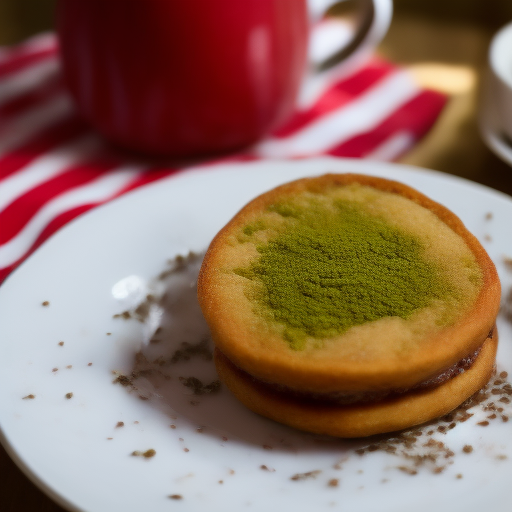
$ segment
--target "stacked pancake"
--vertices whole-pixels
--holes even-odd
[[[499,307],[500,285],[494,265],[482,246],[452,212],[408,186],[389,180],[359,175],[342,174],[303,179],[277,187],[248,203],[217,235],[207,251],[199,277],[198,297],[216,347],[215,360],[220,378],[243,404],[261,415],[302,430],[342,437],[358,437],[403,429],[447,414],[486,384],[493,372],[498,339],[495,322]]]

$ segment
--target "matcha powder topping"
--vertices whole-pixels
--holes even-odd
[[[435,265],[425,260],[419,239],[401,231],[382,219],[366,213],[362,207],[346,201],[337,201],[334,209],[316,205],[306,208],[290,204],[275,205],[269,209],[286,218],[286,230],[268,242],[257,246],[260,255],[249,267],[235,270],[236,274],[263,283],[263,292],[257,295],[257,311],[284,326],[284,337],[294,349],[304,348],[306,337],[321,338],[342,334],[351,327],[391,316],[407,319],[415,311],[428,305],[435,299],[440,299],[454,293]]]

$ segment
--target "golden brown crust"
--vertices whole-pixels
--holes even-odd
[[[372,403],[345,405],[334,405],[305,402],[262,385],[240,370],[223,354],[216,348],[214,357],[217,370],[220,378],[240,401],[253,411],[266,417],[295,428],[315,433],[347,438],[368,436],[380,433],[391,432],[421,424],[450,412],[484,386],[492,376],[498,341],[497,330],[492,337],[485,340],[478,356],[471,367],[464,372],[436,387],[421,391],[412,391],[395,398]]]
[[[446,208],[406,185],[385,179],[353,174],[329,175],[303,179],[280,186],[258,197],[249,203],[220,231],[212,242],[205,257],[198,281],[198,296],[203,313],[209,325],[215,345],[239,367],[260,379],[305,391],[320,392],[343,391],[371,391],[394,388],[408,388],[437,374],[441,369],[449,367],[476,350],[493,326],[499,309],[500,285],[494,265],[477,239],[466,229],[461,220]],[[406,361],[384,360],[372,365],[365,362],[317,359],[287,350],[274,350],[281,342],[276,333],[265,329],[263,323],[255,318],[250,303],[235,286],[225,284],[238,277],[223,272],[228,263],[224,249],[231,244],[232,234],[273,203],[305,191],[320,193],[330,188],[355,183],[400,195],[429,210],[463,239],[474,255],[483,276],[483,284],[471,310],[453,325],[442,330],[417,351],[409,354]],[[269,350],[255,349],[253,341],[256,336],[268,345]]]

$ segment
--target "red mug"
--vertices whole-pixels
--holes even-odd
[[[80,114],[112,143],[134,150],[155,155],[188,156],[232,151],[254,143],[291,115],[307,67],[310,19],[307,0],[61,0],[57,7],[57,24],[65,79]],[[309,0],[319,12],[334,0]],[[380,38],[387,29],[385,12],[380,22]],[[373,0],[374,13],[379,3],[390,4],[391,0]]]

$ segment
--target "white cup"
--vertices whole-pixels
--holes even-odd
[[[489,66],[490,70],[489,77],[488,89],[487,93],[492,104],[501,132],[512,142],[512,22],[500,29],[492,40],[489,52]]]

